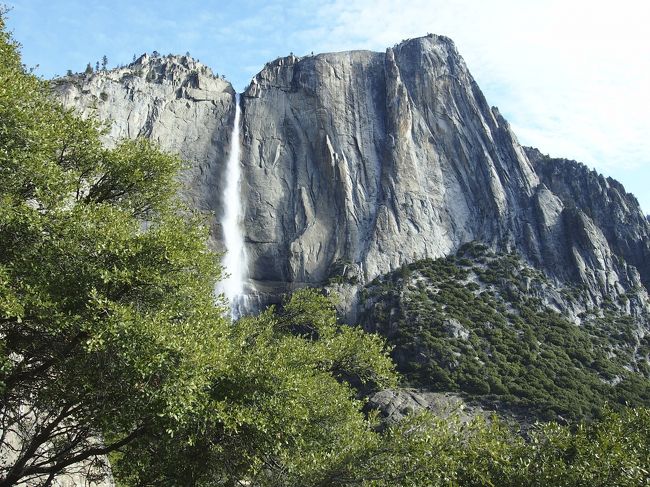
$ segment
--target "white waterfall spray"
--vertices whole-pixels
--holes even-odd
[[[240,124],[241,112],[239,100],[239,94],[236,94],[236,103],[234,124],[231,136],[231,142],[230,153],[226,168],[226,178],[223,199],[224,214],[221,222],[226,252],[222,263],[229,276],[220,283],[220,291],[224,293],[230,303],[232,317],[237,318],[240,314],[239,309],[240,301],[244,291],[244,287],[247,271],[247,266],[242,227],[242,221],[243,215],[240,194],[241,174],[240,159]]]

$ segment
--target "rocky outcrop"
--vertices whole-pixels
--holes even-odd
[[[381,53],[361,51],[281,58],[267,64],[242,95],[242,198],[245,209],[244,234],[252,282],[257,290],[272,296],[297,287],[328,282],[343,262],[354,271],[355,283],[347,283],[346,307],[355,307],[355,286],[414,260],[447,256],[468,241],[480,241],[499,251],[516,251],[554,279],[583,283],[595,304],[638,289],[647,300],[641,281],[650,282],[649,227],[636,202],[619,184],[595,175],[572,163],[548,160],[532,150],[524,150],[497,109],[490,108],[450,39],[432,35],[406,41]],[[58,81],[58,89],[65,104],[112,122],[109,139],[142,135],[154,138],[189,161],[187,199],[199,208],[220,213],[223,172],[234,113],[234,93],[229,84],[212,75],[208,69],[187,57],[144,57],[126,68]],[[216,217],[212,235],[218,249],[222,238]]]
[[[412,389],[396,389],[394,390],[383,390],[375,393],[370,396],[366,405],[366,409],[379,411],[382,420],[385,425],[392,425],[398,423],[407,416],[425,410],[429,411],[438,417],[445,418],[456,414],[462,422],[467,422],[478,416],[487,414],[480,406],[467,404],[459,394],[423,391]]]
[[[122,138],[148,137],[158,142],[162,149],[178,154],[190,164],[183,174],[184,196],[191,206],[203,211],[220,213],[222,206],[221,196],[223,192],[222,181],[235,111],[234,91],[230,83],[214,75],[209,68],[187,56],[150,56],[145,54],[128,66],[108,71],[101,71],[93,74],[68,76],[54,81],[54,89],[65,106],[73,108],[83,116],[94,116],[108,123],[109,130],[104,139],[109,145]],[[214,245],[222,251],[218,218],[213,218]]]
[[[650,228],[647,217],[643,214],[635,197],[627,192],[619,182],[611,178],[606,178],[582,164],[573,161],[545,156],[537,149],[526,148],[526,152],[541,180],[557,197],[563,206],[587,218],[600,230],[616,260],[623,260],[637,268],[646,287],[650,290]]]

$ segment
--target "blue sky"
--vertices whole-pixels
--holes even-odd
[[[12,9],[7,24],[23,47],[23,61],[29,66],[39,65],[36,72],[45,77],[64,74],[67,70],[80,71],[106,54],[110,66],[129,63],[134,55],[150,52],[190,54],[230,80],[240,92],[267,61],[283,55],[356,49],[382,50],[402,40],[432,32],[453,38],[490,104],[498,106],[513,126],[521,143],[536,146],[549,155],[575,159],[621,181],[639,200],[645,212],[650,214],[650,28],[650,3],[645,0],[495,0],[358,0],[232,1],[192,0],[180,1],[4,0]]]

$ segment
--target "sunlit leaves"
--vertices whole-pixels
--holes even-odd
[[[204,405],[211,380],[224,365],[227,346],[225,310],[214,297],[214,285],[221,275],[217,256],[206,249],[207,233],[198,216],[194,216],[177,201],[179,158],[163,153],[146,140],[126,141],[109,150],[100,144],[100,126],[92,120],[82,120],[53,101],[48,85],[23,70],[16,47],[4,30],[0,30],[0,305],[0,430],[15,433],[25,447],[13,464],[0,465],[0,476],[14,482],[38,472],[49,474],[92,452],[99,434],[116,447],[154,428],[173,433]],[[8,448],[6,435],[1,435],[0,449]]]

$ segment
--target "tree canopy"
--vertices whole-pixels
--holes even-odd
[[[162,152],[146,140],[123,141],[111,150],[101,145],[101,126],[93,120],[82,120],[60,106],[51,96],[48,84],[27,72],[21,63],[18,46],[7,33],[0,14],[0,485],[52,485],[57,475],[81,469],[97,481],[110,468],[120,486],[289,486],[558,485],[649,485],[650,415],[647,409],[608,412],[601,422],[569,428],[552,424],[531,430],[528,442],[497,419],[478,418],[470,422],[437,419],[428,414],[413,414],[397,425],[381,428],[377,413],[364,411],[364,393],[397,386],[398,380],[383,338],[338,323],[332,302],[316,290],[297,291],[281,305],[233,323],[226,319],[225,301],[213,293],[221,271],[217,257],[206,245],[208,235],[201,218],[177,201],[180,159]]]
[[[176,177],[182,163],[175,157],[161,152],[147,140],[123,141],[111,150],[101,145],[101,126],[93,120],[83,120],[61,107],[51,96],[48,84],[24,71],[15,41],[2,29],[0,76],[0,323],[1,398],[0,485],[13,485],[21,481],[50,483],[57,474],[94,462],[101,463],[102,455],[110,453],[118,475],[126,480],[168,479],[167,466],[179,467],[183,450],[194,459],[209,454],[214,461],[209,467],[189,460],[174,472],[175,483],[184,483],[177,473],[197,469],[212,482],[275,474],[272,464],[306,477],[308,471],[322,469],[372,432],[352,385],[376,387],[395,385],[393,368],[380,338],[337,324],[333,306],[313,290],[296,294],[278,315],[274,310],[232,325],[224,317],[224,302],[213,294],[220,272],[217,255],[206,249],[207,233],[199,218],[178,202]]]
[[[0,486],[54,474],[81,461],[118,448],[164,420],[180,425],[193,410],[214,371],[224,366],[220,343],[224,338],[223,306],[215,302],[213,288],[220,275],[217,256],[205,248],[207,233],[197,219],[184,213],[176,199],[179,159],[161,152],[146,140],[126,141],[110,150],[101,146],[99,125],[92,120],[82,120],[56,103],[50,95],[48,84],[27,73],[21,63],[17,45],[3,29],[0,33],[0,331],[1,449]]]

